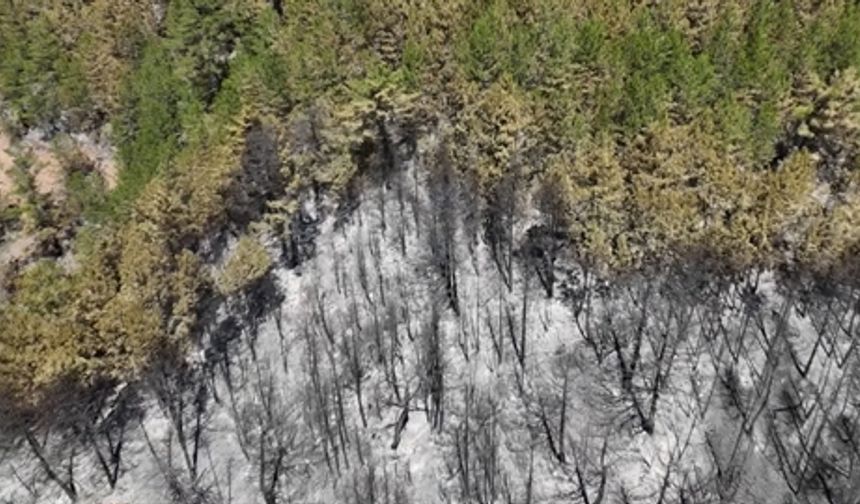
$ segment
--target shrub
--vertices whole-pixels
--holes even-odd
[[[254,238],[244,235],[237,243],[234,251],[228,259],[216,280],[216,286],[223,295],[229,295],[237,293],[251,286],[267,274],[272,265],[272,259],[264,247]]]

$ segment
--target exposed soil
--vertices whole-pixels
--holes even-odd
[[[13,158],[7,151],[10,146],[10,138],[5,134],[0,131],[0,199],[11,196],[14,188],[14,183],[9,171],[13,163]]]
[[[118,178],[118,171],[114,153],[111,148],[103,144],[97,143],[91,138],[85,135],[73,135],[76,144],[81,153],[92,162],[94,167],[101,175],[108,190],[112,189],[116,186]]]
[[[36,246],[36,237],[32,234],[15,233],[7,240],[0,243],[0,282],[4,282],[10,267],[15,263],[24,259],[33,254]],[[7,294],[4,287],[0,287],[0,301],[4,300]]]
[[[32,152],[36,160],[35,167],[36,170],[34,179],[36,191],[44,195],[48,195],[56,199],[62,198],[65,194],[64,175],[62,166],[50,150],[48,145],[40,142],[32,146]]]
[[[63,168],[54,154],[50,144],[42,140],[26,138],[18,145],[33,152],[36,162],[34,178],[36,189],[39,193],[58,198],[64,197],[63,175]],[[117,181],[117,168],[113,154],[109,147],[98,144],[86,135],[72,135],[75,147],[88,159],[103,178],[107,189],[115,188]],[[0,196],[14,199],[14,181],[9,171],[14,163],[14,156],[9,151],[12,147],[12,142],[9,136],[0,131]]]

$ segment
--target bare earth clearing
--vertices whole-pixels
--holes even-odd
[[[62,197],[64,189],[63,184],[64,173],[63,168],[58,160],[50,143],[30,135],[26,137],[17,145],[13,145],[8,135],[0,132],[0,197],[13,197],[14,183],[10,171],[14,163],[14,149],[29,150],[33,155],[36,161],[35,172],[35,183],[37,191],[41,194],[51,195],[58,198]],[[85,135],[72,135],[73,145],[92,165],[102,176],[108,189],[115,187],[117,179],[117,171],[112,152],[109,147],[100,144]]]

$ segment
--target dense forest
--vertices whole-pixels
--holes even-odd
[[[854,0],[617,0],[0,0],[0,434],[0,502],[353,503],[856,503],[860,489],[860,149],[860,4]]]

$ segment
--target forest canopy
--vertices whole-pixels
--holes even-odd
[[[64,165],[69,198],[53,202],[33,192],[23,160],[17,198],[4,202],[2,228],[6,233],[34,231],[44,253],[6,274],[7,299],[0,307],[0,389],[13,403],[32,408],[58,383],[87,385],[136,376],[165,347],[181,353],[192,338],[204,298],[229,294],[259,278],[270,262],[252,236],[262,228],[286,235],[303,193],[311,189],[346,202],[357,181],[372,175],[363,148],[385,118],[406,117],[420,127],[444,123],[452,146],[450,158],[459,177],[474,183],[489,209],[512,187],[547,204],[579,258],[607,276],[637,269],[667,257],[704,253],[728,272],[754,268],[799,268],[822,273],[842,268],[856,256],[860,229],[858,182],[860,151],[860,4],[852,0],[610,2],[586,0],[271,0],[2,0],[0,7],[0,93],[3,126],[14,139],[36,130],[51,138],[73,133],[105,132],[115,147],[119,168],[117,187],[109,189],[69,161]],[[226,228],[242,236],[239,257],[220,275],[205,267],[210,239]]]

